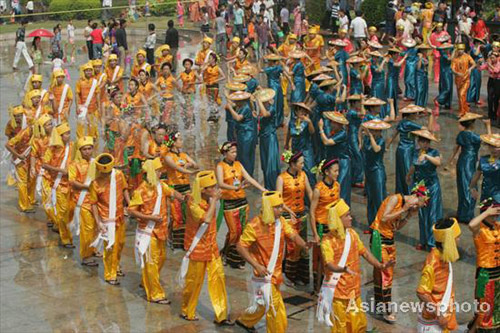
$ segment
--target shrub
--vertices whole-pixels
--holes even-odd
[[[310,24],[313,23],[318,24],[322,21],[323,17],[325,14],[326,7],[325,6],[325,1],[319,0],[309,0],[311,1],[306,1],[306,15],[308,16],[308,20]]]
[[[61,21],[72,19],[95,19],[100,18],[101,12],[97,10],[87,11],[85,10],[95,8],[101,8],[101,0],[53,0],[50,2],[49,11],[54,12],[70,10],[82,10],[81,12],[61,13],[63,14],[52,15],[52,19],[63,20]]]
[[[387,0],[364,0],[361,5],[361,10],[363,13],[368,26],[380,26],[381,22],[385,21],[386,13]]]

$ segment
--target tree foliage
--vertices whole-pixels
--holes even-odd
[[[91,11],[85,11],[88,9],[97,8],[101,7],[101,0],[53,0],[50,2],[49,11],[54,12],[76,10],[81,10],[81,12],[63,13],[57,15],[57,20],[82,19],[92,19],[99,18],[101,14],[100,11],[95,10]]]
[[[387,0],[364,0],[361,5],[361,11],[363,12],[365,20],[367,21],[368,26],[378,26],[384,21],[386,16]]]

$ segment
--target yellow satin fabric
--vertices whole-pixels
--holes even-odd
[[[267,333],[276,333],[285,332],[287,328],[287,319],[285,306],[279,289],[280,288],[273,284],[271,285],[272,299],[273,305],[276,312],[276,316],[271,308],[265,313],[265,307],[260,305],[255,313],[248,313],[246,312],[242,315],[237,319],[247,327],[252,327],[256,325],[261,319],[265,314],[266,318]]]
[[[121,257],[121,253],[123,249],[125,242],[125,232],[126,228],[125,223],[121,223],[115,230],[115,242],[111,249],[106,249],[107,243],[105,240],[104,245],[104,252],[103,256],[104,270],[104,278],[106,281],[117,280],[117,272],[119,265]]]
[[[59,233],[61,241],[63,245],[72,244],[72,237],[71,232],[69,229],[69,194],[64,188],[63,190],[61,186],[57,188],[56,193],[57,200],[56,205],[56,210],[55,221],[59,228]]]
[[[80,211],[80,256],[81,260],[89,258],[93,256],[95,252],[94,248],[90,246],[97,236],[97,226],[93,215],[91,211],[83,208]]]
[[[227,311],[227,297],[224,272],[221,258],[219,257],[210,261],[196,261],[190,260],[187,274],[185,280],[185,286],[183,292],[183,298],[181,311],[189,320],[195,317],[196,308],[198,301],[199,295],[203,286],[205,271],[208,277],[208,290],[209,294],[215,314],[215,321],[220,322],[228,318]]]
[[[41,194],[43,207],[49,221],[53,223],[56,230],[58,228],[56,219],[54,215],[53,208],[46,205],[50,205],[51,197],[51,188],[50,183],[46,178],[42,178],[42,189]]]
[[[21,211],[25,211],[28,210],[33,209],[32,203],[34,199],[34,191],[33,180],[29,177],[28,170],[26,163],[20,163],[19,166],[16,166],[17,179],[18,195],[18,204]],[[30,192],[33,192],[31,195]]]
[[[98,122],[98,115],[94,113],[89,112],[87,115],[88,121],[84,123],[78,121],[77,124],[76,132],[77,138],[78,139],[84,136],[91,136],[95,138],[94,142],[99,142],[98,137],[99,139]],[[97,150],[96,146],[94,149]]]
[[[361,297],[356,297],[355,304],[348,304],[352,300],[346,299],[340,299],[334,298],[332,305],[332,317],[333,326],[331,330],[332,333],[346,333],[344,332],[357,333],[366,332],[367,324],[365,313],[361,310]]]
[[[155,237],[151,237],[149,252],[149,261],[146,261],[147,255],[144,255],[144,267],[142,270],[142,281],[148,301],[155,301],[165,299],[165,293],[160,281],[160,273],[166,258],[166,250],[165,241],[160,240]]]

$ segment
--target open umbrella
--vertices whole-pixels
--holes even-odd
[[[30,37],[49,37],[49,38],[54,36],[54,34],[48,30],[46,29],[37,29],[33,31],[27,36]]]

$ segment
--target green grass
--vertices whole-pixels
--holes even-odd
[[[147,29],[147,25],[150,23],[155,23],[157,31],[162,31],[167,29],[167,24],[168,20],[173,19],[175,23],[177,28],[177,18],[164,16],[160,17],[150,16],[152,17],[143,17],[139,18],[136,22],[129,22],[128,25],[129,28],[142,28]],[[56,24],[61,23],[63,30],[64,35],[67,22],[65,21],[46,20],[48,21],[43,21],[35,22],[32,24],[28,24],[26,28],[27,34],[28,34],[33,30],[41,28],[47,29],[51,31]],[[9,24],[0,26],[0,34],[11,33],[16,31],[20,25],[16,23],[17,24]],[[77,29],[86,27],[87,22],[86,20],[73,20],[73,24]],[[194,29],[198,30],[198,27],[194,23],[189,21],[186,16],[185,21],[184,28],[190,29]]]

